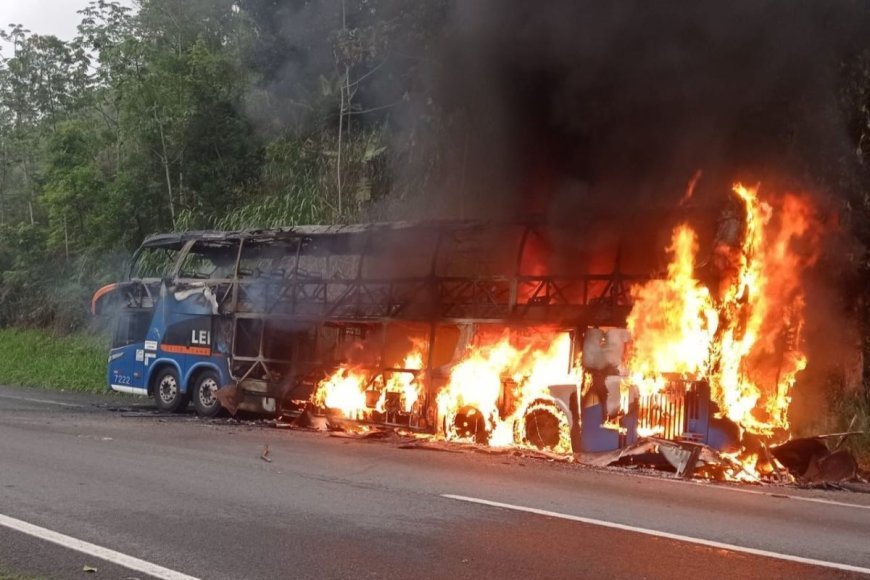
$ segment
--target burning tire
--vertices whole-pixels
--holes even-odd
[[[530,404],[522,415],[515,423],[515,438],[517,443],[530,447],[560,453],[572,453],[569,415],[560,406],[555,400],[537,399]]]
[[[452,438],[463,440],[470,440],[483,445],[487,444],[489,440],[489,432],[486,419],[482,413],[477,409],[473,407],[462,407],[454,414],[446,418],[445,432],[450,433]]]

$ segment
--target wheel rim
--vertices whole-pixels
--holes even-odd
[[[207,408],[213,407],[217,403],[217,399],[215,393],[218,389],[218,384],[213,378],[207,377],[200,383],[200,387],[198,390],[198,399],[202,407]]]
[[[170,404],[174,402],[178,395],[178,386],[176,378],[172,375],[166,375],[161,380],[158,387],[158,393],[162,402],[166,404]]]

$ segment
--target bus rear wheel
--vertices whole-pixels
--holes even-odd
[[[198,377],[193,388],[193,392],[192,396],[195,409],[199,416],[209,418],[217,416],[222,410],[221,404],[217,398],[216,393],[220,386],[218,375],[212,371],[204,371]]]
[[[153,392],[156,406],[161,412],[177,413],[183,411],[187,406],[188,402],[188,398],[186,394],[181,392],[180,383],[177,372],[171,367],[167,367],[159,372],[155,378]]]

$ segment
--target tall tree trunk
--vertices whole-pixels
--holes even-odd
[[[7,153],[8,151],[5,139],[2,144],[2,159],[0,169],[0,227],[6,223],[6,214],[5,191],[7,176]]]
[[[35,226],[35,219],[33,206],[34,194],[32,188],[31,179],[27,155],[25,155],[23,162],[24,177],[25,183],[25,190],[28,196],[28,200],[27,202],[29,215],[30,225]]]
[[[340,112],[337,151],[336,179],[338,202],[338,216],[340,220],[343,213],[342,169],[342,157],[343,141],[345,129],[345,116],[346,112],[349,108],[350,92],[349,73],[349,66],[345,64],[345,72],[343,81],[340,87]],[[345,0],[341,0],[342,18],[342,30],[347,31],[346,8]]]
[[[337,152],[336,177],[338,201],[338,215],[340,220],[343,213],[342,171],[342,164],[343,142],[345,117],[346,97],[350,95],[346,91],[346,82],[340,87],[340,113]],[[347,71],[345,76],[347,79]]]
[[[68,229],[67,222],[67,217],[68,216],[64,215],[63,222],[64,232],[65,254],[65,258],[68,263],[70,256],[69,243]]]
[[[164,170],[167,190],[170,214],[173,228],[175,227],[176,218],[174,202],[171,179],[170,166],[163,124],[159,118],[155,105],[154,112],[154,118],[158,127],[161,141],[162,153],[160,157]]]

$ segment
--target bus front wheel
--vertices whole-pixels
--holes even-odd
[[[182,411],[186,408],[188,401],[186,394],[181,392],[180,383],[177,372],[171,367],[167,367],[160,371],[155,379],[153,391],[156,407],[163,412],[177,413]]]
[[[199,416],[208,418],[217,416],[221,412],[222,408],[221,404],[216,396],[216,392],[220,387],[218,375],[212,371],[204,371],[198,377],[193,388],[193,401],[196,411]]]

